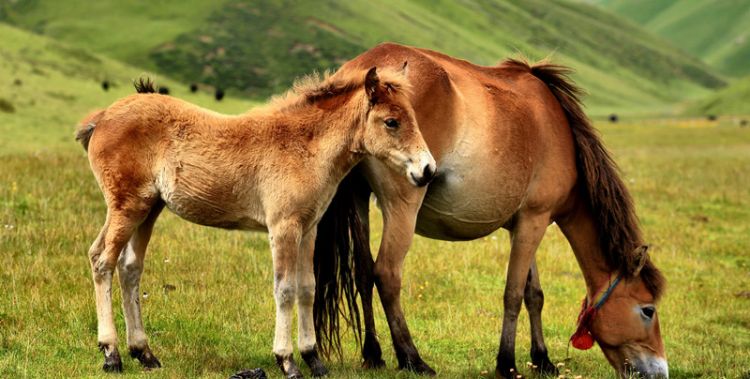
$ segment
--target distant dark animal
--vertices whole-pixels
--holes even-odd
[[[618,115],[616,114],[610,114],[608,118],[611,123],[617,123],[619,119]]]
[[[21,79],[18,79],[18,78],[14,80],[13,84],[17,86],[21,86],[23,84]]]
[[[586,293],[577,330],[570,343],[577,348],[589,348],[597,341],[610,364],[625,378],[633,370],[648,378],[666,376],[668,371],[656,307],[665,281],[647,254],[630,194],[613,161],[580,104],[580,90],[569,78],[570,69],[549,63],[531,64],[511,59],[495,67],[479,66],[433,51],[394,44],[382,44],[345,63],[333,77],[356,72],[373,65],[399,66],[408,61],[408,77],[413,86],[409,97],[424,137],[439,165],[435,180],[426,187],[417,188],[378,161],[367,158],[342,183],[329,209],[331,215],[357,215],[363,225],[328,234],[333,241],[322,239],[323,232],[348,222],[346,217],[324,217],[319,226],[315,258],[322,258],[322,253],[341,246],[335,240],[365,241],[363,252],[353,251],[356,279],[365,326],[363,353],[366,368],[384,365],[375,327],[372,305],[374,282],[386,315],[399,367],[422,373],[435,373],[422,359],[411,337],[401,305],[403,264],[415,232],[429,238],[454,241],[479,239],[502,227],[510,231],[511,246],[503,302],[504,310],[496,375],[516,379],[515,346],[518,315],[525,301],[531,324],[531,360],[541,372],[556,372],[543,341],[541,315],[544,299],[535,262],[535,253],[548,225],[556,222],[569,242],[585,279]],[[368,216],[370,195],[374,192],[383,215],[383,229],[376,262],[370,252]],[[329,267],[331,263],[320,260],[315,267]],[[318,337],[331,335],[319,327]],[[332,312],[320,309],[316,317]]]
[[[110,87],[110,85],[109,81],[105,80],[101,82],[101,86],[104,91],[108,91]]]
[[[198,85],[196,83],[192,83],[189,88],[191,93],[196,93],[198,89]]]
[[[224,97],[225,94],[223,89],[219,88],[217,88],[215,92],[215,98],[217,101],[221,101]]]
[[[717,120],[717,116],[713,114],[711,114],[707,116],[707,119],[710,121],[715,121]]]
[[[748,120],[744,119],[740,120],[740,123],[739,123],[741,127],[746,127],[748,124]]]
[[[170,91],[168,87],[162,86],[161,85],[158,89],[158,93],[164,95],[169,95]]]

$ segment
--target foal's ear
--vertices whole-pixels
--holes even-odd
[[[632,276],[638,276],[648,260],[648,253],[649,245],[641,245],[635,249],[634,254],[634,259],[635,267],[632,272]]]
[[[402,76],[406,78],[408,75],[408,70],[409,72],[408,65],[408,61],[404,61],[403,65],[401,69]]]
[[[376,67],[371,67],[368,71],[365,78],[365,91],[368,97],[370,104],[375,104],[378,100],[378,96],[380,81],[378,76]]]

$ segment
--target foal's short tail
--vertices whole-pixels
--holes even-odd
[[[76,133],[75,139],[80,142],[85,150],[88,151],[89,142],[94,131],[96,124],[100,121],[104,114],[106,110],[97,110],[90,113],[80,122],[78,127]]]
[[[332,352],[341,357],[341,347],[339,315],[343,316],[353,331],[357,344],[361,346],[361,327],[355,282],[358,257],[369,254],[369,244],[367,234],[356,210],[352,175],[350,174],[341,183],[329,207],[318,225],[314,257],[314,268],[316,280],[316,286],[314,306],[314,321],[319,348],[325,356],[330,357]],[[346,303],[346,308],[342,310],[342,303]]]

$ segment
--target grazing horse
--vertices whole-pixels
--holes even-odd
[[[496,376],[515,378],[518,373],[515,363],[515,343],[517,320],[523,301],[531,317],[531,360],[543,373],[555,373],[543,339],[541,315],[543,295],[535,262],[535,252],[548,226],[555,221],[569,241],[585,279],[586,294],[577,332],[571,341],[575,347],[588,348],[596,339],[611,365],[622,375],[636,371],[647,377],[667,376],[667,365],[655,305],[663,291],[664,279],[646,253],[632,201],[614,163],[580,106],[578,88],[567,78],[568,68],[549,64],[530,65],[511,59],[495,67],[482,67],[429,50],[384,43],[345,63],[336,75],[345,75],[373,64],[394,65],[407,60],[412,91],[409,97],[422,133],[439,167],[430,186],[416,188],[374,159],[364,159],[343,182],[328,212],[343,213],[340,209],[355,209],[358,219],[340,219],[336,225],[325,215],[319,231],[340,228],[351,230],[355,281],[361,297],[365,331],[363,352],[365,367],[383,366],[372,313],[372,286],[376,284],[389,326],[399,367],[422,373],[435,373],[421,358],[411,338],[400,304],[403,262],[415,232],[429,238],[452,241],[474,240],[504,227],[511,233],[511,249],[503,300],[504,310]],[[377,259],[373,261],[368,245],[355,242],[368,239],[368,198],[374,192],[383,215],[383,232]],[[315,251],[337,248],[339,240],[318,239]],[[316,320],[331,312],[323,301],[316,303]],[[319,337],[330,336],[329,322],[316,323]],[[322,261],[326,254],[315,254]]]
[[[294,303],[298,305],[298,349],[315,377],[325,375],[327,371],[318,357],[312,310],[314,296],[313,249],[318,223],[341,181],[353,166],[366,157],[373,157],[405,176],[412,185],[425,185],[435,173],[435,163],[420,133],[408,98],[409,86],[403,71],[385,70],[380,73],[374,67],[346,76],[341,75],[321,81],[309,78],[296,85],[295,89],[266,106],[238,116],[227,116],[208,111],[172,97],[155,94],[152,83],[141,81],[136,87],[139,93],[119,100],[104,110],[91,114],[80,126],[77,137],[87,150],[91,168],[107,203],[106,221],[89,252],[95,290],[98,325],[98,342],[105,358],[104,371],[122,371],[111,301],[111,282],[115,267],[119,273],[130,354],[148,369],[161,366],[149,347],[142,322],[138,287],[144,264],[144,256],[155,221],[165,206],[184,219],[202,225],[231,229],[267,231],[273,256],[276,320],[273,351],[281,371],[290,378],[301,378],[302,374],[292,358],[292,314]]]

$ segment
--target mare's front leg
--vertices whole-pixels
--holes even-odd
[[[515,342],[518,316],[524,299],[524,294],[527,280],[535,254],[537,248],[549,223],[549,214],[522,214],[518,215],[515,223],[511,229],[511,250],[504,296],[504,312],[499,352],[497,356],[496,377],[515,379],[519,375],[515,363]]]
[[[412,241],[415,229],[417,214],[426,192],[426,188],[415,188],[403,180],[379,181],[380,187],[374,188],[383,212],[383,234],[378,255],[375,264],[375,280],[390,329],[395,351],[400,369],[404,369],[424,374],[434,375],[435,371],[422,360],[410,334],[400,303],[400,298],[404,260]]]
[[[293,307],[296,299],[297,279],[297,258],[299,253],[302,236],[301,228],[298,223],[287,220],[282,220],[269,228],[269,237],[273,260],[274,272],[274,296],[276,304],[276,315],[273,351],[278,365],[284,375],[290,379],[302,378],[303,376],[293,358],[293,350],[291,334],[292,326]]]
[[[298,328],[298,347],[302,358],[310,369],[313,377],[318,377],[325,376],[328,372],[319,357],[316,342],[316,334],[314,324],[313,308],[315,297],[315,285],[314,264],[313,260],[316,235],[317,228],[314,228],[303,237],[297,261],[297,284]]]
[[[554,364],[550,361],[544,340],[541,316],[542,309],[544,304],[544,296],[539,277],[536,262],[533,261],[528,275],[524,295],[524,301],[529,315],[531,335],[531,361],[535,371],[545,375],[557,375],[558,371]]]

